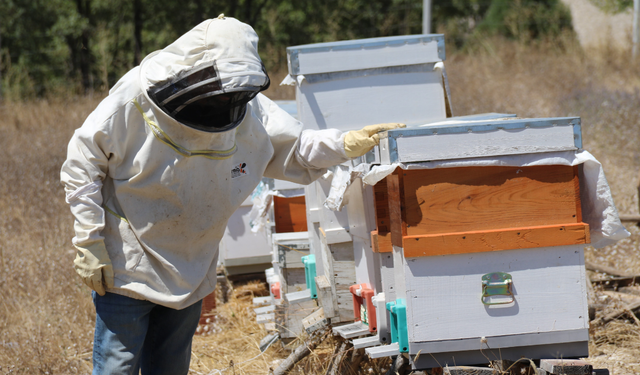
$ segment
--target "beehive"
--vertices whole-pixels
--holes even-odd
[[[288,47],[287,52],[289,73],[296,87],[297,116],[306,128],[315,129],[335,128],[346,131],[381,122],[398,122],[413,124],[444,119],[450,109],[445,91],[446,81],[442,66],[445,56],[443,36],[435,34],[366,39]],[[331,182],[330,178],[317,181],[305,189],[308,224],[311,242],[311,251],[316,257],[318,284],[318,301],[325,314],[333,323],[354,320],[353,296],[349,288],[356,284],[368,284],[375,290],[381,289],[378,260],[365,255],[372,250],[370,237],[372,214],[364,211],[372,205],[365,189],[359,189],[359,196],[349,200],[361,202],[355,213],[335,212],[323,207]]]
[[[588,324],[583,247],[590,242],[589,226],[583,222],[580,188],[581,166],[547,164],[532,166],[479,166],[483,163],[460,163],[452,167],[433,168],[434,149],[424,148],[422,158],[416,153],[417,147],[411,150],[413,168],[406,164],[374,186],[377,230],[371,233],[373,247],[380,253],[392,254],[396,299],[386,298],[395,346],[370,350],[373,354],[393,351],[409,353],[415,369],[438,367],[446,363],[461,365],[486,362],[486,356],[500,355],[500,359],[573,357],[588,355]],[[492,152],[509,148],[480,140],[474,149],[458,148],[457,158],[480,157],[504,158],[506,154]],[[572,119],[565,129],[572,135],[563,140],[565,151],[577,150],[578,137],[574,137],[576,120]],[[397,148],[391,152],[381,146],[381,152],[388,152],[387,159],[408,160],[408,149]],[[456,147],[456,139],[446,139],[452,148]],[[530,136],[523,126],[519,136]],[[528,159],[537,157],[526,153]],[[544,158],[544,150],[538,156]]]

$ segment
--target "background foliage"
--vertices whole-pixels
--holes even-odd
[[[163,47],[200,22],[223,13],[251,24],[260,36],[260,52],[269,71],[286,68],[286,46],[348,39],[422,33],[422,0],[309,0],[303,1],[281,0],[170,0],[161,1],[141,0],[1,0],[0,6],[0,93],[6,98],[22,99],[51,94],[55,96],[107,90],[120,76],[139,63],[146,54]],[[556,0],[449,0],[433,2],[432,17],[435,31],[446,33],[448,47],[462,47],[478,32],[499,34],[527,42],[546,36],[554,37],[571,27],[569,12]],[[625,0],[596,0],[601,1],[629,1]]]

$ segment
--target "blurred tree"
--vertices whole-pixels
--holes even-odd
[[[448,45],[456,47],[462,47],[466,42],[482,21],[487,11],[492,4],[492,0],[453,0],[449,1],[436,1],[432,2],[432,29],[444,34]]]
[[[547,36],[556,37],[564,30],[572,30],[571,16],[569,10],[558,0],[493,0],[486,12],[485,16],[478,26],[478,30],[499,34],[525,42]]]
[[[593,4],[606,12],[611,13],[619,13],[625,11],[625,10],[633,7],[634,0],[590,0]]]
[[[47,78],[64,75],[64,46],[52,29],[56,22],[57,6],[58,0],[2,0],[0,4],[0,32],[2,36],[2,50],[0,48],[3,92],[5,96],[20,97],[37,95],[45,92],[47,83],[51,83]]]
[[[142,18],[142,0],[134,0],[134,8],[133,12],[134,24],[134,38],[135,42],[134,55],[133,65],[137,65],[141,62],[142,46],[142,37],[141,37],[143,25]]]
[[[53,92],[80,93],[96,89],[107,90],[127,71],[138,64],[148,53],[164,47],[200,22],[223,13],[252,25],[260,37],[260,53],[269,71],[286,67],[286,46],[351,39],[422,33],[422,0],[305,0],[163,0],[0,0],[0,86],[5,95],[25,97]],[[450,0],[432,2],[433,29],[446,34],[448,45],[463,46],[471,36],[480,32],[498,33],[524,41],[556,33],[571,23],[568,14],[557,0]],[[626,2],[633,0],[591,0]]]

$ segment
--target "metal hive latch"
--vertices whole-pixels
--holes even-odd
[[[482,295],[481,300],[484,305],[494,305],[509,304],[514,302],[515,298],[512,287],[512,278],[510,274],[501,272],[495,272],[493,273],[489,273],[482,276]],[[492,296],[509,296],[510,300],[504,300],[497,302],[490,302]]]

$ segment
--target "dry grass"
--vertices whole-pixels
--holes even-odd
[[[70,249],[72,222],[59,181],[59,169],[65,157],[67,143],[72,133],[101,99],[87,97],[20,103],[5,102],[0,108],[0,297],[0,373],[31,374],[85,374],[90,372],[94,312],[87,288],[76,277],[71,266],[74,254]],[[640,108],[640,75],[638,64],[630,64],[625,56],[613,51],[585,53],[575,46],[528,47],[494,40],[478,42],[475,50],[465,54],[450,54],[447,64],[453,98],[454,113],[459,115],[483,112],[506,112],[532,117],[577,115],[582,117],[585,148],[603,163],[619,212],[627,214],[639,213],[636,180],[640,164]],[[212,327],[214,334],[194,338],[193,373],[213,373],[235,363],[225,374],[261,374],[276,366],[288,353],[277,344],[250,362],[239,364],[260,354],[257,345],[265,333],[255,322],[250,301],[254,295],[263,293],[259,284],[237,289],[230,302],[218,307],[218,319]],[[592,330],[591,359],[598,366],[607,367],[616,375],[640,373],[640,325],[630,319],[617,321]],[[640,258],[637,253],[640,229],[629,225],[632,237],[602,250],[587,249],[586,255],[588,259],[640,275]],[[331,342],[327,342],[296,368],[294,373],[320,373],[332,356]],[[273,85],[268,94],[276,99],[292,99],[293,91],[277,87],[284,74],[272,74]],[[365,363],[363,371],[375,373],[389,363]]]

